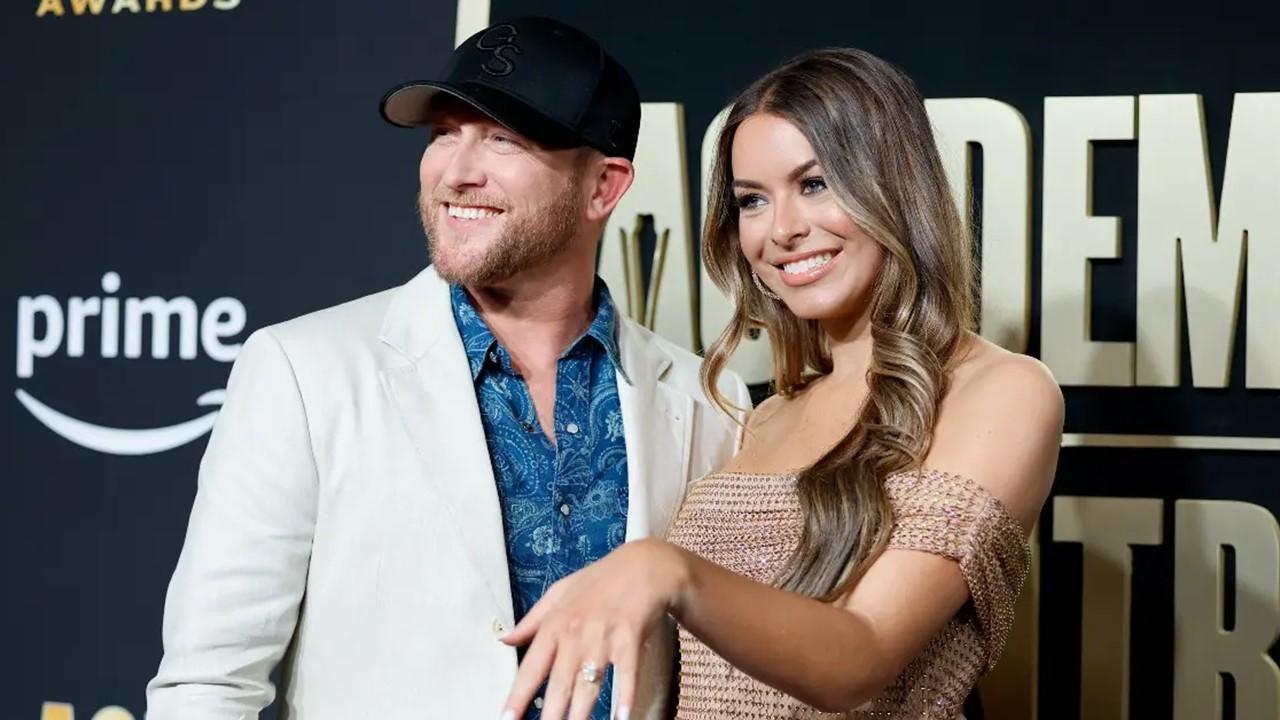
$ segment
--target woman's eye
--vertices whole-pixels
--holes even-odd
[[[817,176],[804,179],[801,184],[804,194],[812,194],[820,192],[827,188],[825,181],[822,177]]]
[[[736,202],[739,209],[744,210],[752,209],[758,207],[763,201],[762,197],[756,194],[744,194],[736,197]]]

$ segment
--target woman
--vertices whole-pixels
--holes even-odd
[[[956,718],[966,695],[1000,654],[1029,560],[1027,538],[1051,486],[1062,428],[1063,398],[1048,371],[1034,359],[1006,352],[973,334],[972,263],[966,228],[952,202],[921,98],[911,81],[892,65],[858,50],[823,50],[797,58],[758,80],[735,101],[718,144],[702,250],[711,276],[736,302],[736,315],[706,356],[703,384],[723,407],[715,380],[747,330],[763,326],[772,344],[778,393],[750,415],[743,449],[730,465],[693,485],[667,539],[630,542],[598,563],[556,584],[504,641],[529,646],[508,704],[513,713],[522,712],[543,679],[549,677],[542,717],[587,718],[602,668],[614,665],[617,715],[625,718],[634,693],[635,657],[647,634],[669,613],[681,626],[680,718],[797,718],[832,712],[867,718]]]

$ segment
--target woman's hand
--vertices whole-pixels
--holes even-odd
[[[532,642],[522,660],[502,720],[521,717],[544,679],[549,679],[541,715],[548,720],[560,720],[568,713],[569,720],[586,720],[590,715],[610,664],[614,667],[615,717],[626,720],[634,700],[637,665],[646,637],[680,599],[686,576],[682,550],[660,540],[650,539],[628,542],[597,562],[555,583],[502,641],[516,647]]]

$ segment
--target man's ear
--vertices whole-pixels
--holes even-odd
[[[600,156],[590,163],[588,172],[595,173],[591,184],[592,192],[587,207],[587,216],[589,220],[603,222],[611,213],[634,180],[634,168],[630,160],[619,157]]]

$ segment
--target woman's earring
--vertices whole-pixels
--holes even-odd
[[[781,300],[781,297],[769,289],[762,281],[756,272],[752,271],[751,273],[754,284],[761,293],[767,297],[774,300]]]

